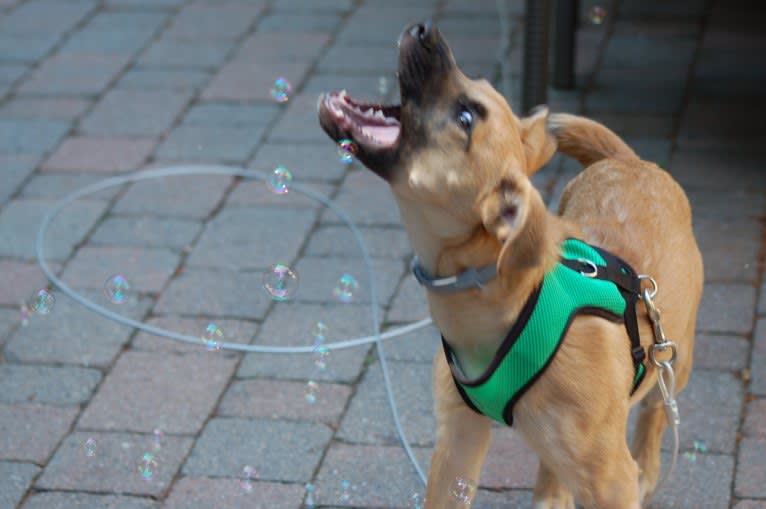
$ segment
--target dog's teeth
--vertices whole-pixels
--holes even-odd
[[[379,110],[375,112],[375,117],[380,119],[385,121],[386,117],[381,110]]]

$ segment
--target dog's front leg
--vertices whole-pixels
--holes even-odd
[[[433,384],[438,428],[436,443],[430,466],[425,504],[426,509],[464,508],[467,504],[453,493],[456,479],[465,479],[478,486],[480,470],[487,452],[491,436],[491,420],[471,410],[463,401],[456,388],[443,352],[439,351],[436,356],[434,362]],[[469,494],[472,501],[474,493]]]

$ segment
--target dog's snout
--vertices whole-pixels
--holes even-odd
[[[432,43],[432,29],[433,25],[432,20],[428,19],[424,21],[413,25],[410,30],[412,37],[419,41],[421,45],[427,47],[431,47]]]

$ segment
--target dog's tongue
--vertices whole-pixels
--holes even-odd
[[[389,145],[395,142],[399,133],[399,126],[384,126],[364,125],[360,127],[363,134],[381,144]]]

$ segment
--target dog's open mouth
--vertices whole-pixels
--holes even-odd
[[[386,158],[385,155],[392,155],[395,150],[401,130],[400,117],[400,105],[386,105],[358,102],[351,98],[345,91],[329,93],[320,98],[319,109],[320,123],[327,133],[337,141],[347,137],[357,143],[358,151],[357,156],[366,164],[373,163],[373,159]]]

